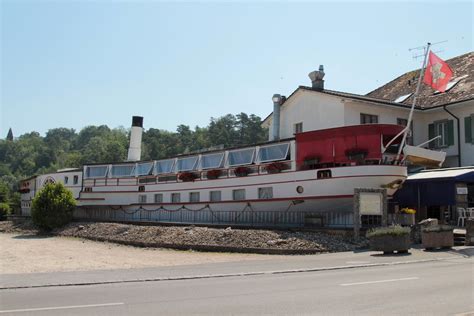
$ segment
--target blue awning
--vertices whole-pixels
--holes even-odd
[[[401,189],[398,190],[394,196],[394,202],[404,206],[424,206],[447,205],[452,205],[456,204],[456,182],[474,183],[474,167],[469,168],[443,169],[424,171],[416,174],[410,175],[404,183]]]

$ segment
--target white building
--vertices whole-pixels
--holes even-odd
[[[280,127],[278,135],[281,139],[293,137],[295,133],[329,128],[369,123],[380,123],[406,125],[419,72],[419,70],[409,72],[365,95],[360,95],[324,89],[324,80],[315,76],[318,72],[311,73],[312,87],[300,86],[287,98],[283,97],[280,103]],[[408,141],[416,145],[421,144],[440,134],[440,138],[426,145],[447,152],[447,157],[443,167],[469,166],[474,165],[474,86],[473,82],[474,68],[474,52],[465,54],[446,61],[455,73],[445,93],[436,92],[429,86],[422,84],[413,119],[412,136]],[[263,122],[264,126],[272,128],[273,112]],[[270,131],[270,139],[274,138],[272,131]]]

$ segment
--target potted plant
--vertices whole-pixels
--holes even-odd
[[[424,248],[428,250],[436,248],[451,248],[454,244],[453,227],[446,225],[437,225],[435,226],[429,226],[422,229],[422,244]]]
[[[383,251],[384,254],[389,254],[395,251],[399,253],[407,253],[410,246],[410,228],[400,226],[399,224],[394,226],[384,227],[372,229],[367,234],[368,239],[369,237],[370,249],[376,251]]]
[[[178,175],[178,179],[184,182],[190,182],[194,181],[197,177],[196,174],[195,174],[191,172],[183,172]]]
[[[415,224],[415,218],[416,210],[411,208],[402,208],[400,211],[394,214],[395,215],[394,222],[397,224],[404,226],[411,226]]]
[[[276,173],[280,173],[282,170],[286,170],[287,169],[287,165],[285,163],[279,162],[275,162],[268,164],[264,167],[267,172],[268,173],[272,174]]]
[[[315,169],[318,164],[319,164],[320,160],[321,159],[317,156],[308,156],[304,158],[303,163],[303,168],[306,169]]]
[[[352,149],[347,149],[345,152],[345,154],[348,158],[350,160],[357,160],[357,161],[365,159],[366,155],[367,157],[368,152],[366,149],[356,148],[350,148]]]
[[[234,169],[234,174],[238,177],[243,177],[248,175],[251,171],[251,169],[247,167],[243,166],[241,166]]]
[[[207,179],[215,179],[219,178],[222,173],[222,171],[218,169],[215,169],[207,171],[206,175]]]

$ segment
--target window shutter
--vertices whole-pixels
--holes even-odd
[[[454,145],[454,121],[452,120],[448,120],[447,127],[448,131],[447,136],[447,142],[448,146],[453,145]]]
[[[464,118],[465,139],[466,144],[467,143],[471,143],[472,141],[473,136],[471,132],[472,121],[471,118],[473,117],[469,116]]]
[[[429,133],[428,139],[430,140],[434,138],[435,136],[435,129],[434,124],[429,124],[428,127],[428,135]],[[435,148],[436,141],[432,141],[428,144],[429,146],[429,148]]]

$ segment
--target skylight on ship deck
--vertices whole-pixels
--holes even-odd
[[[108,168],[108,166],[87,166],[86,169],[86,178],[105,178],[107,174]]]
[[[133,176],[132,174],[133,168],[134,170],[134,165],[113,165],[111,171],[111,176],[114,177],[126,177]]]
[[[259,154],[258,154],[260,163],[261,162],[268,162],[281,160],[285,160],[287,157],[289,148],[289,144],[288,143],[284,143],[282,144],[278,144],[261,147],[259,150]]]
[[[204,169],[219,168],[222,166],[222,162],[224,157],[224,153],[218,153],[214,154],[202,155],[201,160],[201,168]]]
[[[137,176],[149,175],[151,171],[153,166],[153,162],[149,162],[147,163],[141,163],[137,164],[136,168],[136,172],[135,172]]]
[[[173,169],[174,165],[175,159],[167,159],[169,160],[165,160],[157,161],[155,167],[155,172],[156,174],[160,174],[171,173]]]
[[[177,161],[176,166],[176,170],[177,172],[184,171],[190,171],[194,169],[198,159],[198,156],[191,156],[193,157],[179,158]]]
[[[227,161],[229,166],[236,166],[250,164],[252,163],[254,158],[255,148],[251,148],[249,149],[237,150],[229,152]]]

